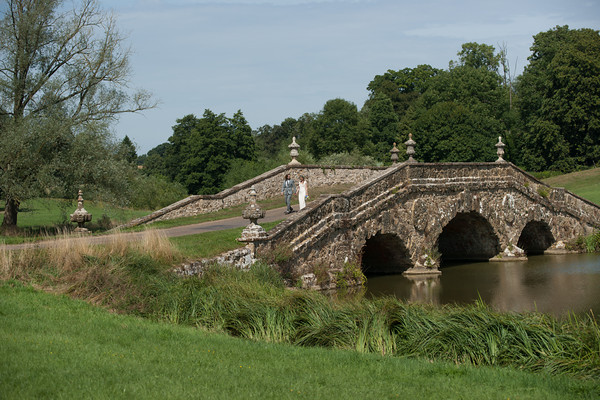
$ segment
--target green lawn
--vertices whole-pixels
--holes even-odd
[[[556,176],[542,180],[547,184],[554,187],[562,187],[596,204],[600,205],[600,167],[588,170],[582,171]]]
[[[77,208],[77,202],[68,200],[58,199],[31,199],[21,203],[18,218],[18,226],[23,228],[40,227],[51,227],[60,224],[72,214]],[[92,222],[97,222],[105,215],[115,222],[122,222],[148,214],[150,210],[141,210],[125,209],[112,206],[105,203],[100,203],[89,201],[84,201],[84,208],[92,214],[93,218]]]
[[[389,399],[594,399],[600,396],[599,383],[568,377],[525,372],[506,368],[476,367],[337,350],[299,347],[250,341],[204,332],[192,327],[178,326],[115,314],[69,298],[38,292],[11,281],[0,285],[0,395],[2,399],[58,398],[139,399],[195,398],[212,399]]]
[[[21,230],[19,236],[0,236],[0,241],[9,244],[13,244],[42,239],[49,235],[54,235],[59,228],[67,221],[70,226],[77,226],[73,223],[68,222],[71,214],[77,209],[76,201],[60,199],[47,199],[39,198],[25,201],[21,203],[16,226]],[[103,232],[110,228],[112,224],[119,224],[148,214],[150,210],[137,210],[115,207],[105,203],[85,201],[84,208],[92,214],[92,221],[85,226],[95,232]]]
[[[235,239],[240,238],[243,228],[236,228],[232,229],[209,232],[193,235],[184,236],[169,238],[169,241],[174,244],[177,249],[188,259],[207,258],[213,257],[228,251],[243,247],[245,243],[239,242]],[[260,225],[267,231],[282,221],[274,221],[276,222],[265,223]]]

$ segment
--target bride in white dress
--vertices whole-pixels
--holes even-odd
[[[307,182],[304,177],[305,176],[300,176],[298,195],[299,199],[299,209],[301,210],[306,207],[307,187]]]

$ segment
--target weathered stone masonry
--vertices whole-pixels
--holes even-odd
[[[299,277],[314,272],[317,267],[338,268],[346,262],[374,262],[373,268],[383,268],[376,260],[391,262],[396,270],[416,273],[436,271],[439,263],[435,252],[440,249],[442,258],[500,259],[513,256],[519,244],[531,252],[554,248],[580,235],[587,235],[600,226],[600,207],[563,189],[551,188],[509,163],[452,163],[440,164],[403,163],[394,166],[343,194],[323,197],[311,203],[304,212],[294,215],[271,230],[265,239],[252,241],[257,251],[267,251],[277,246],[290,245],[294,251],[295,275]]]
[[[215,195],[193,195],[149,215],[131,221],[119,228],[125,228],[153,222],[214,212],[224,208],[240,205],[249,201],[248,190],[254,185],[258,196],[256,200],[261,200],[281,196],[281,185],[286,174],[290,174],[297,181],[300,175],[305,176],[311,187],[330,186],[342,184],[358,184],[382,173],[387,168],[383,167],[318,166],[312,165],[283,165],[247,181],[234,186]]]

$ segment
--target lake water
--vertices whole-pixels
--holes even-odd
[[[600,316],[600,254],[568,254],[566,255],[550,255],[530,256],[528,261],[507,263],[483,262],[462,264],[443,267],[441,276],[427,278],[419,277],[406,277],[402,275],[392,275],[368,277],[365,296],[372,297],[391,295],[410,302],[426,302],[436,304],[456,303],[461,304],[472,304],[480,298],[495,309],[502,311],[537,311],[561,317],[570,313],[583,314],[592,310],[596,316]]]

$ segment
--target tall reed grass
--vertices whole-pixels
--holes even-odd
[[[593,315],[562,320],[536,313],[499,313],[480,303],[469,306],[435,306],[404,303],[393,298],[348,300],[331,299],[315,292],[287,289],[281,278],[269,265],[257,263],[247,272],[224,266],[210,266],[202,276],[183,279],[175,277],[169,270],[182,259],[166,239],[157,232],[150,231],[142,242],[132,243],[117,239],[103,246],[92,246],[84,239],[73,239],[56,248],[32,249],[16,252],[0,251],[0,278],[21,280],[45,289],[66,293],[115,310],[229,334],[247,339],[307,346],[331,347],[387,356],[416,357],[478,365],[510,366],[533,371],[545,371],[556,374],[565,373],[596,379],[600,378],[600,330]]]
[[[588,236],[580,236],[575,239],[567,244],[567,248],[571,250],[580,251],[578,252],[596,253],[600,252],[600,230],[598,230],[592,234]]]
[[[135,242],[126,241],[123,234],[114,235],[107,244],[95,245],[84,237],[75,238],[66,236],[56,241],[56,245],[44,248],[31,248],[9,251],[3,248],[0,252],[0,280],[14,279],[30,283],[35,287],[55,292],[65,293],[101,305],[107,306],[117,311],[147,313],[152,305],[147,301],[155,297],[155,286],[164,281],[168,274],[169,266],[182,257],[162,233],[150,229],[144,233],[142,240]]]

